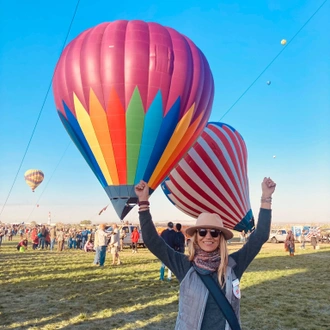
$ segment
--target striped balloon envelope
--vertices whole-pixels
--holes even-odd
[[[179,209],[188,215],[197,218],[199,214],[203,212],[216,213],[220,215],[226,228],[242,231],[254,230],[254,219],[250,205],[248,180],[247,173],[247,149],[244,141],[241,135],[232,127],[223,123],[216,123],[209,122],[201,135],[193,146],[172,171],[162,184],[162,190],[170,201]]]
[[[44,179],[44,174],[41,170],[35,169],[30,169],[25,172],[24,177],[27,184],[32,190],[32,192],[39,186]]]
[[[140,180],[146,181],[152,192],[165,178],[203,131],[210,115],[214,93],[213,77],[208,63],[203,53],[191,40],[173,29],[154,23],[120,20],[113,22],[100,24],[83,32],[66,46],[56,66],[53,82],[53,91],[57,110],[63,125],[108,195],[119,217],[123,219],[138,201],[133,188]]]

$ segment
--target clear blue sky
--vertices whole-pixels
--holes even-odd
[[[329,56],[330,52],[329,21],[330,1],[324,6],[239,102],[222,120],[239,131],[247,143],[251,203],[254,214],[258,213],[261,182],[264,176],[271,176],[278,184],[273,203],[273,222],[330,222],[330,75]],[[68,40],[70,41],[83,31],[100,23],[120,19],[138,19],[157,22],[175,29],[189,37],[206,55],[214,76],[215,94],[211,121],[219,121],[222,116],[282,48],[280,42],[284,37],[288,42],[324,0],[282,0],[262,1],[258,0],[224,1],[157,1],[100,1],[81,0]],[[52,0],[46,1],[0,0],[0,186],[0,204],[1,208],[8,195],[40,111],[76,5],[76,1]],[[111,206],[99,217],[99,210],[109,203],[108,197],[83,158],[72,143],[58,117],[51,90],[48,96],[34,136],[15,185],[0,218],[1,221],[46,222],[50,210],[53,222],[77,222],[90,218],[94,222],[120,221]],[[151,209],[155,221],[187,221],[191,219],[173,207],[159,188],[151,198]],[[45,176],[44,181],[33,194],[23,180],[24,172],[31,168],[43,169]],[[137,222],[137,211],[133,210],[126,219]],[[273,82],[268,87],[266,80]]]

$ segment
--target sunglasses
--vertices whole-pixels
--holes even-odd
[[[213,238],[217,238],[220,234],[221,232],[220,230],[212,229],[198,229],[197,231],[199,235],[199,236],[204,237],[206,236],[209,231],[210,233]]]

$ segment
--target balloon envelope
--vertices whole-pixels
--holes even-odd
[[[288,40],[282,39],[281,42],[282,45],[286,45],[287,41]]]
[[[170,174],[162,184],[162,190],[170,201],[178,208],[185,213],[195,218],[202,212],[218,213],[223,220],[225,227],[241,231],[248,231],[254,229],[254,220],[250,204],[249,195],[249,190],[247,174],[247,151],[245,143],[240,134],[233,128],[227,124],[219,123],[208,123],[202,134],[197,141],[185,156],[170,173]]]
[[[271,83],[271,81],[267,81],[267,85],[270,85]]]
[[[30,169],[25,172],[24,177],[27,184],[32,190],[34,192],[35,189],[40,185],[44,178],[44,174],[41,170],[35,169]]]
[[[181,157],[186,153],[203,130],[209,117],[213,100],[214,90],[213,78],[206,58],[190,39],[170,28],[154,23],[121,20],[110,23],[104,23],[85,31],[66,46],[56,66],[53,82],[53,90],[57,110],[65,128],[108,195],[120,218],[124,218],[137,201],[133,186],[142,179],[147,182],[152,191],[161,183]]]

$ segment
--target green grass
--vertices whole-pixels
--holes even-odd
[[[158,281],[159,261],[146,249],[140,249],[138,254],[133,254],[128,248],[120,254],[124,265],[110,267],[110,255],[107,255],[105,267],[101,269],[92,266],[94,254],[79,251],[67,250],[61,253],[46,251],[28,251],[24,253],[16,252],[16,241],[4,243],[0,250],[0,329],[119,329],[123,330],[136,329],[174,329],[178,306],[178,296],[179,284],[175,278],[171,283]],[[306,250],[297,250],[296,257],[290,257],[283,250],[283,244],[266,243],[260,253],[247,270],[241,281],[242,294],[241,307],[242,329],[295,329],[299,330],[326,329],[330,328],[330,306],[329,302],[330,284],[330,245],[322,245],[320,250],[313,250],[308,246]],[[233,251],[240,248],[241,244],[232,244],[228,247]]]

